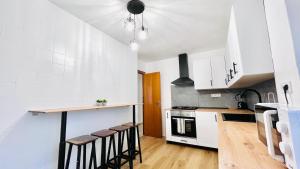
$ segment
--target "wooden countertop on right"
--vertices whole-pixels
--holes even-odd
[[[263,143],[258,140],[258,135],[256,125],[256,123],[241,122],[223,121],[221,114],[222,113],[250,114],[255,113],[249,110],[231,109],[198,109],[196,113],[205,112],[217,112],[218,124],[218,149],[219,169],[287,169],[282,163],[271,158],[267,151],[267,147]]]
[[[286,167],[281,163],[271,158],[267,151],[267,147],[263,143],[259,141],[258,136],[256,124],[254,123],[223,121],[220,113],[218,113],[218,131],[219,139],[218,143],[219,149],[218,153],[219,161],[219,169],[234,169],[232,168],[241,169],[285,169]]]

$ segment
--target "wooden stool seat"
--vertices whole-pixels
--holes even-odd
[[[144,123],[136,123],[135,125],[131,122],[127,123],[121,125],[123,126],[136,127],[142,125]]]
[[[87,135],[83,135],[78,137],[72,138],[66,141],[68,143],[76,145],[82,145],[90,143],[96,140],[97,138],[98,137]]]
[[[116,131],[107,129],[103,129],[105,130],[101,130],[93,133],[90,135],[102,138],[111,136],[115,134],[116,133],[118,133]]]
[[[130,129],[130,127],[129,126],[125,126],[119,125],[121,126],[116,126],[108,129],[113,130],[119,132],[124,131]]]

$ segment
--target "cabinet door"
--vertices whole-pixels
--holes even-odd
[[[241,67],[241,56],[239,42],[238,34],[237,29],[236,21],[235,17],[235,13],[233,9],[232,8],[231,15],[231,20],[230,31],[231,39],[232,55],[231,64],[230,62],[233,72],[233,76],[236,77],[242,72]]]
[[[166,140],[170,140],[171,138],[171,115],[170,111],[166,111]]]
[[[212,87],[212,75],[211,68],[210,57],[205,57],[200,59],[199,59],[194,62],[193,67],[194,75],[195,89],[211,89]]]
[[[215,56],[211,57],[212,75],[212,85],[214,89],[223,88],[227,88],[224,78],[224,77],[226,74],[226,70],[224,61],[224,57],[222,56]]]
[[[197,138],[198,145],[206,147],[217,148],[218,146],[218,135],[217,116],[216,118],[217,113],[209,112],[196,112]]]

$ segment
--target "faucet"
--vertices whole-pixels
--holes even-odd
[[[257,94],[259,101],[259,103],[262,103],[262,99],[260,93],[257,91],[253,89],[245,89],[240,95],[241,99],[242,98],[247,94],[245,93],[252,92],[253,92]]]

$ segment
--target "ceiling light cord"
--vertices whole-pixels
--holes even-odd
[[[134,14],[134,34],[133,32],[134,36],[134,42],[136,38],[136,37],[135,33],[136,35],[136,16]]]

